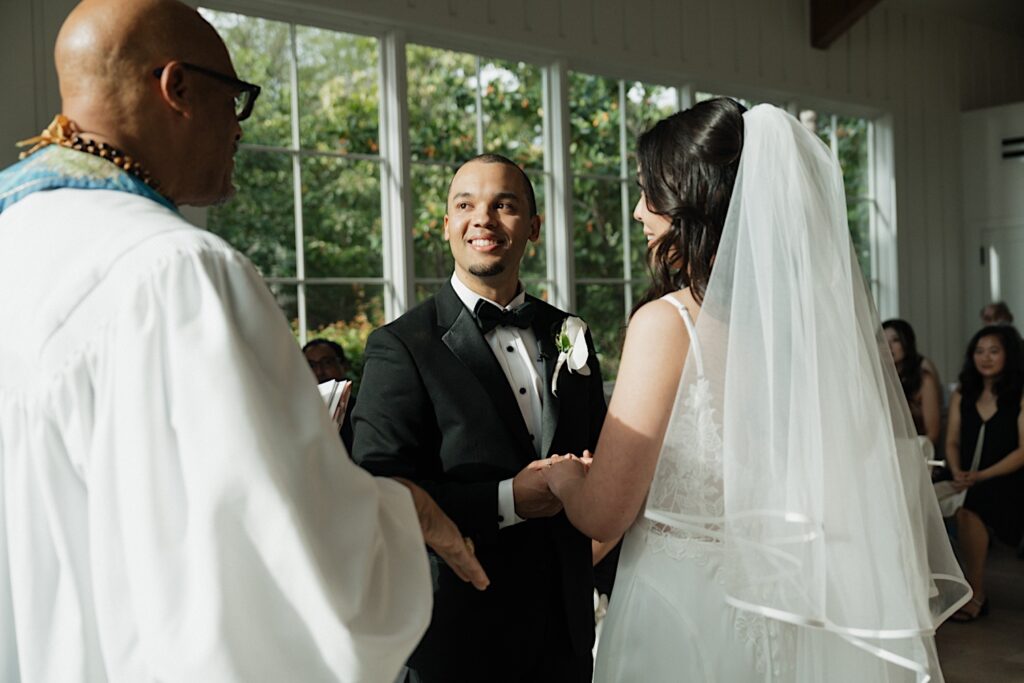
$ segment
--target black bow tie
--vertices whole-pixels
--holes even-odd
[[[536,311],[533,302],[527,301],[511,309],[505,310],[481,298],[477,303],[474,310],[474,316],[482,333],[486,334],[498,326],[514,326],[520,328],[528,328],[531,324]]]

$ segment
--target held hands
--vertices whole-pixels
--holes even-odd
[[[451,569],[464,581],[470,582],[477,590],[485,590],[489,584],[489,579],[476,557],[472,542],[468,537],[463,537],[455,524],[423,489],[407,480],[398,477],[394,479],[406,486],[411,492],[425,543],[440,556]]]
[[[592,456],[589,450],[584,450],[582,458],[569,454],[562,456],[552,456],[541,470],[543,478],[552,494],[558,498],[562,498],[567,488],[582,482],[586,475],[592,462]]]
[[[533,461],[517,474],[512,481],[512,488],[515,512],[519,517],[527,519],[553,516],[562,510],[561,502],[551,493],[541,471],[551,463],[551,458],[542,460]]]
[[[980,472],[974,471],[959,471],[954,474],[952,483],[954,490],[958,492],[968,489],[984,479],[978,476]]]

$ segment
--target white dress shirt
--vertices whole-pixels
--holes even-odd
[[[532,329],[509,326],[497,326],[484,336],[508,381],[532,440],[536,457],[540,457],[544,384],[544,364],[539,355],[536,339]],[[474,311],[478,301],[482,299],[505,311],[525,302],[525,291],[521,287],[518,294],[505,306],[476,294],[460,280],[457,274],[453,274],[451,281],[454,290],[462,302],[470,311]],[[515,513],[512,478],[499,482],[498,495],[498,510],[499,528],[504,528],[525,520]]]

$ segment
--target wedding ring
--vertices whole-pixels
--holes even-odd
[[[464,537],[464,542],[466,547],[468,551],[471,555],[475,555],[475,547],[472,539],[468,537]]]

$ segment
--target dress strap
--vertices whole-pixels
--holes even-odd
[[[704,369],[702,359],[702,355],[694,322],[687,308],[681,303],[671,294],[665,294],[660,300],[665,301],[676,307],[684,322],[688,332],[691,342],[691,347],[697,368],[698,377],[704,378]]]

